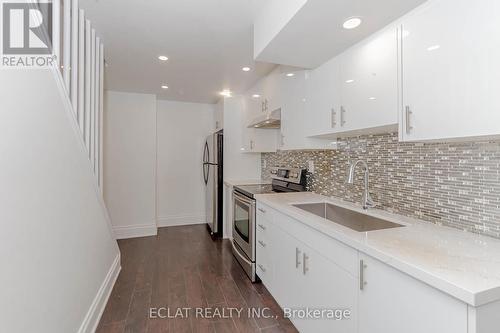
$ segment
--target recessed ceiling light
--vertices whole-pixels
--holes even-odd
[[[158,59],[162,61],[167,61],[168,59],[168,57],[166,56],[160,55],[162,56],[158,56]]]
[[[343,28],[348,30],[356,28],[361,24],[362,20],[358,17],[352,17],[348,19],[343,23]]]
[[[352,83],[356,80],[350,79],[349,79],[344,82],[348,83]]]
[[[252,97],[255,98],[259,98],[262,97],[258,94],[253,94]]]
[[[243,66],[242,71],[247,72],[251,70],[250,67],[244,67]]]
[[[376,97],[369,97],[369,100],[376,100]]]
[[[166,85],[162,85],[161,88],[163,89],[167,89],[170,88]]]
[[[221,95],[225,97],[231,97],[232,92],[228,89],[225,89],[219,93]]]
[[[292,73],[287,73],[286,76],[288,77],[292,77],[296,74]]]
[[[427,48],[428,51],[432,51],[436,50],[440,48],[440,45],[434,45]]]

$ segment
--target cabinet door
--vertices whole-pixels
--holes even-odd
[[[281,113],[281,149],[286,150],[298,148],[302,144],[301,140],[305,138],[303,135],[304,131],[305,109],[305,95],[306,91],[305,86],[305,71],[301,71],[294,73],[294,76],[290,77],[283,75],[280,84],[282,100]]]
[[[296,308],[301,306],[299,290],[305,286],[301,286],[299,281],[301,269],[301,256],[300,249],[295,239],[287,233],[274,225],[273,234],[273,244],[277,244],[273,251],[274,277],[275,283],[273,296],[282,308]]]
[[[276,152],[277,148],[277,141],[276,134],[279,130],[267,129],[262,129],[248,128],[248,126],[257,116],[261,116],[263,111],[263,98],[258,94],[253,92],[259,91],[259,89],[254,87],[244,96],[244,107],[245,116],[243,117],[242,130],[242,143],[243,141],[242,151],[250,153]],[[255,97],[254,95],[259,95],[259,97]]]
[[[383,30],[340,55],[341,67],[341,90],[342,106],[340,112],[340,123],[341,131],[347,131],[389,127],[397,128],[398,120],[398,40],[397,27]]]
[[[431,2],[403,21],[402,32],[402,58],[403,104],[401,108],[401,122],[400,127],[401,139],[409,141],[469,137],[500,134],[500,100],[497,95],[500,90],[500,45],[496,40],[500,33],[500,26],[497,22],[500,5],[499,0],[484,0],[472,2],[468,0],[442,0]]]
[[[467,305],[377,260],[361,254],[360,259],[364,262],[363,273],[364,287],[359,292],[359,333],[467,333]]]
[[[271,112],[281,107],[282,100],[281,87],[281,80],[284,74],[278,69],[272,72],[263,79],[262,82],[263,98],[266,112]]]
[[[339,130],[340,126],[339,120],[340,112],[340,67],[339,58],[336,57],[314,70],[311,70],[306,80],[306,89],[307,93],[306,100],[306,117],[305,121],[306,127],[306,136],[312,136],[333,133]]]
[[[331,148],[331,141],[307,137],[307,122],[308,117],[306,105],[307,98],[306,79],[310,71],[296,71],[293,76],[283,76],[280,84],[282,101],[281,112],[281,136],[279,139],[280,149],[285,150],[316,149],[327,149]]]
[[[260,79],[251,89],[249,89],[245,95],[245,98],[248,111],[247,112],[247,116],[248,124],[257,117],[262,115],[263,112],[265,112],[264,105],[264,99],[263,83],[264,79]]]
[[[352,275],[304,244],[299,244],[298,246],[302,252],[301,255],[301,265],[299,285],[297,292],[300,298],[300,307],[312,309],[337,311],[336,315],[338,320],[326,317],[326,312],[322,319],[294,319],[293,321],[299,331],[325,333],[333,332],[352,333],[357,332],[357,304],[358,278]],[[350,311],[347,317],[340,320],[343,316],[339,311],[342,311],[345,315],[345,310]]]

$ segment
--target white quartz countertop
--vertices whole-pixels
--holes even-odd
[[[245,180],[224,180],[224,183],[228,186],[248,185],[268,184],[271,184],[271,181],[269,180],[255,179],[249,179]]]
[[[472,306],[479,306],[500,299],[500,240],[463,231],[397,215],[375,209],[365,212],[360,206],[308,192],[300,193],[270,194],[256,195],[257,201],[293,218],[300,222],[383,262]],[[329,202],[336,205],[405,225],[406,227],[366,232],[358,232],[292,206],[294,203]]]

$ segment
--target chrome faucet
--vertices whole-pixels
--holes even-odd
[[[362,160],[358,160],[350,164],[348,177],[346,182],[349,184],[354,184],[354,180],[355,172],[357,165],[360,164],[364,167],[364,182],[363,205],[363,209],[367,210],[368,208],[375,207],[375,204],[370,195],[369,190],[369,170],[368,166],[366,162]]]

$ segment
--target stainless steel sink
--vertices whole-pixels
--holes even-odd
[[[328,203],[308,203],[306,204],[294,204],[293,206],[308,212],[349,228],[359,232],[364,232],[378,230],[401,227],[404,227],[404,225],[397,224],[389,221],[364,214]]]

